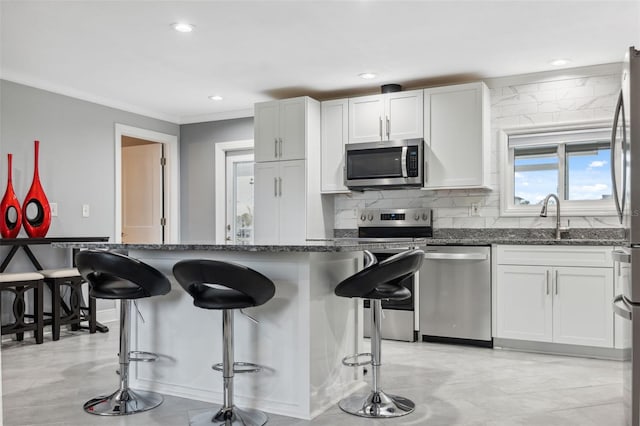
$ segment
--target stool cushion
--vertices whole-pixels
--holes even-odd
[[[35,272],[29,272],[25,273],[0,273],[0,282],[3,283],[11,282],[30,281],[42,280],[44,278],[42,274]]]
[[[244,266],[232,263],[212,260],[195,259],[180,261],[173,266],[173,274],[182,287],[193,297],[195,306],[206,309],[239,309],[263,304],[275,295],[275,287],[272,281],[258,272]]]
[[[65,268],[63,269],[49,269],[38,271],[41,274],[46,278],[64,278],[80,276],[80,274],[77,268]]]
[[[421,266],[424,258],[424,252],[420,250],[408,250],[388,258],[379,263],[375,263],[342,281],[335,289],[335,295],[343,297],[359,297],[369,299],[394,300],[403,300],[411,297],[411,292],[401,282],[416,273]]]
[[[122,254],[99,250],[84,250],[77,254],[75,260],[80,273],[91,285],[90,296],[95,298],[112,299],[135,299],[167,294],[171,288],[170,282],[164,275],[154,268],[138,260]]]

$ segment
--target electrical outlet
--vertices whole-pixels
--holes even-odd
[[[89,204],[83,204],[82,207],[82,216],[85,217],[89,217],[90,215],[90,209]]]
[[[57,203],[52,203],[54,202],[50,203],[50,212],[52,217],[57,217],[58,215],[58,207]]]
[[[469,216],[479,216],[479,204],[477,203],[471,203],[469,210]]]

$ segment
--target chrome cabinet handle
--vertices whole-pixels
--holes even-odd
[[[282,196],[282,178],[280,177],[278,178],[279,184],[279,196]]]
[[[381,140],[382,138],[383,133],[382,130],[382,118],[380,115],[379,120],[379,134]]]
[[[278,139],[276,138],[274,138],[274,157],[277,158],[278,156]]]
[[[612,257],[614,261],[622,263],[631,263],[631,257],[630,253],[629,253],[624,250],[613,250],[612,253]]]
[[[390,139],[390,120],[388,116],[386,118],[386,125],[387,135],[387,139]]]
[[[555,295],[558,295],[558,270],[556,270],[555,273]]]
[[[282,147],[283,143],[282,138],[279,138],[279,157],[282,158],[283,154],[283,149]]]
[[[278,196],[277,187],[277,178],[274,177],[274,197],[277,197]]]
[[[549,295],[549,270],[546,270],[545,273],[545,279],[546,295]]]
[[[632,314],[631,307],[627,301],[622,297],[624,296],[620,294],[615,297],[612,303],[614,312],[619,316],[628,320],[632,320]]]

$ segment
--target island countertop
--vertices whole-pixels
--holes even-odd
[[[150,250],[173,251],[216,251],[239,252],[348,252],[367,250],[396,249],[427,245],[427,239],[421,238],[381,239],[357,238],[337,238],[322,240],[308,240],[303,244],[253,245],[190,243],[164,244],[134,244],[99,242],[80,242],[58,243],[51,244],[55,247],[81,249],[79,248],[120,250]]]

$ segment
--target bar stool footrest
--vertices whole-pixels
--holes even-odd
[[[368,365],[372,364],[373,360],[373,356],[372,353],[359,353],[352,355],[342,358],[342,364],[346,366],[353,367]],[[357,360],[362,357],[369,357],[369,359],[362,361]]]
[[[262,371],[263,367],[257,364],[244,362],[234,362],[234,366],[233,373],[256,373]],[[223,372],[223,363],[219,363],[212,366],[211,369],[218,371]]]
[[[159,356],[158,354],[149,352],[141,351],[131,351],[129,352],[130,356],[129,361],[134,362],[154,362],[158,360]],[[131,355],[135,355],[132,358]]]

